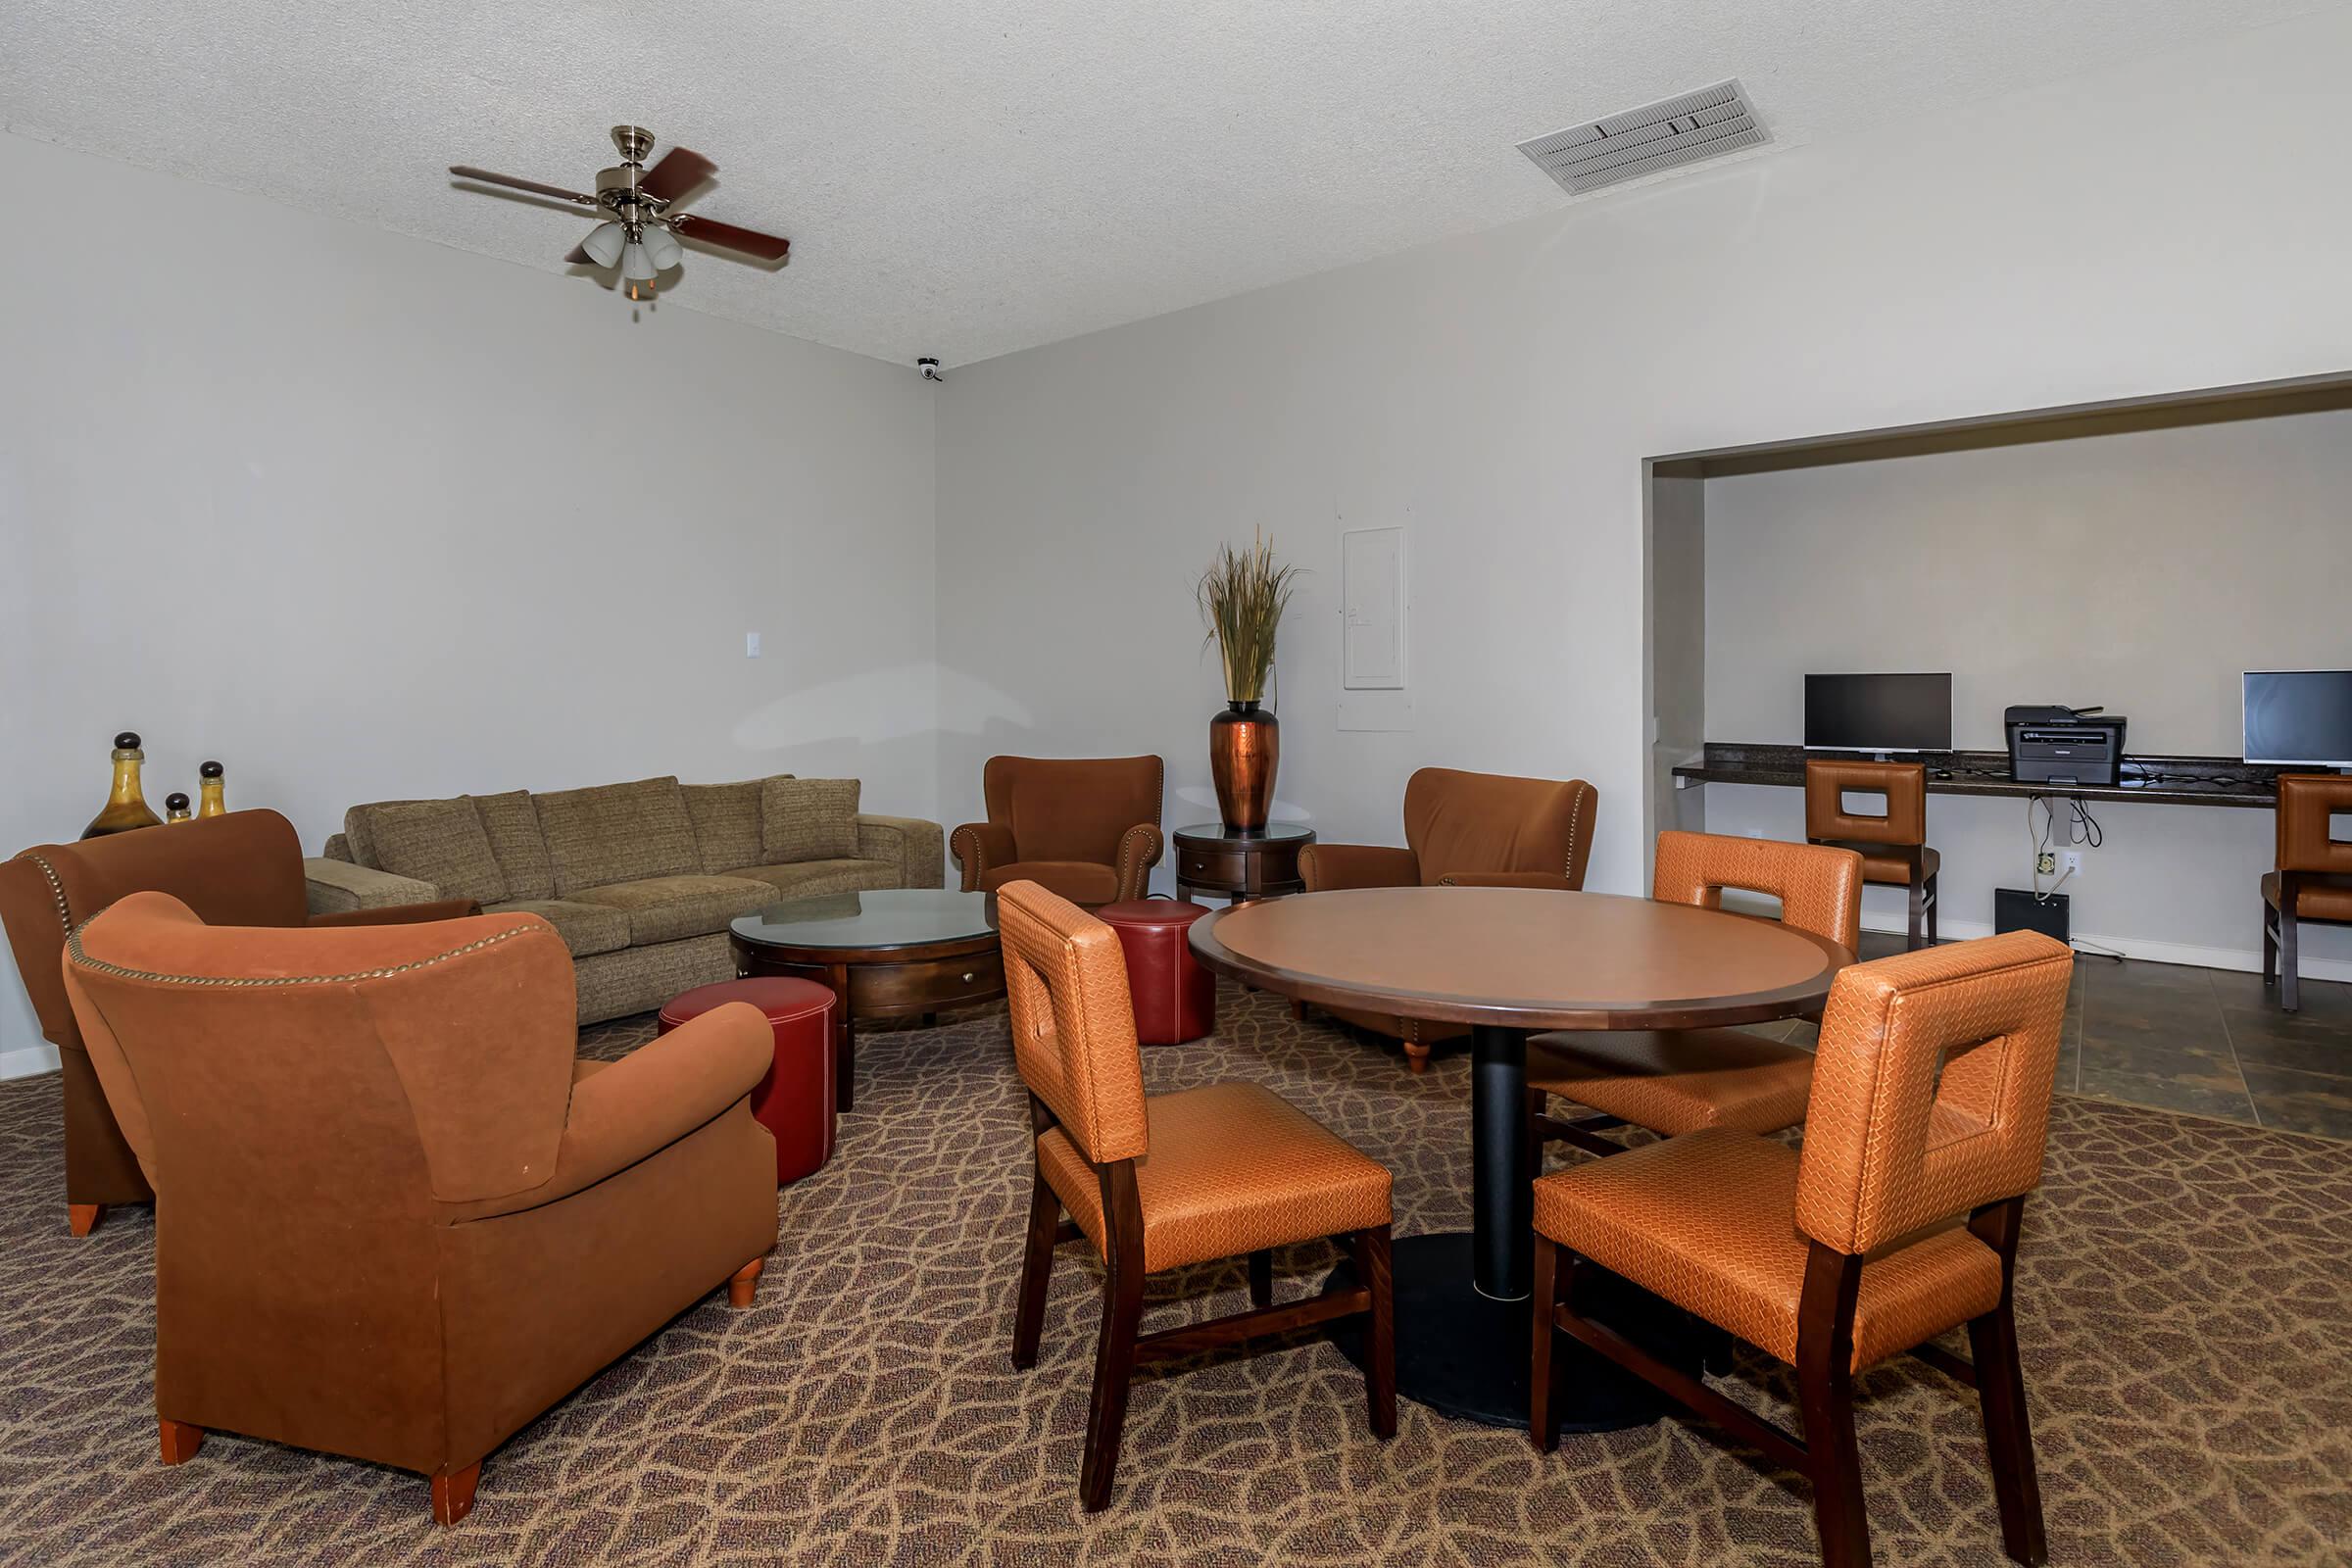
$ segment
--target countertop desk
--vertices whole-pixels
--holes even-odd
[[[2019,798],[2070,798],[2087,802],[2132,802],[2184,806],[2276,808],[2278,767],[2223,758],[2126,756],[2122,782],[2112,786],[2016,781],[2011,775],[2006,752],[1953,752],[1898,756],[1897,760],[1919,760],[1928,767],[1926,790],[1931,794]],[[1678,787],[1708,782],[1802,788],[1807,752],[1800,746],[1707,742],[1700,760],[1672,768]]]

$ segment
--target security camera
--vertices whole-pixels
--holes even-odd
[[[917,360],[916,365],[923,378],[935,382],[944,382],[944,374],[941,369],[939,361],[935,358],[925,357]]]

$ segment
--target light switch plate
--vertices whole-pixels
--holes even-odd
[[[745,657],[755,659],[761,657],[761,634],[757,631],[748,631],[745,637]]]

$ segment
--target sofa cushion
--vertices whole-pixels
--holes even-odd
[[[860,786],[856,779],[804,779],[785,777],[762,780],[762,861],[773,865],[858,857],[857,824]]]
[[[484,906],[484,914],[516,912],[540,915],[554,926],[573,958],[618,951],[629,946],[629,922],[624,912],[584,903],[547,900],[519,900]]]
[[[576,900],[622,912],[627,917],[630,946],[641,946],[725,931],[732,919],[758,910],[776,901],[772,887],[760,879],[685,874],[641,879],[582,890]]]
[[[770,901],[817,896],[842,892],[897,888],[904,884],[898,867],[890,861],[858,858],[833,858],[782,864],[745,867],[733,874],[745,878],[759,878],[771,887]]]
[[[530,794],[522,789],[493,795],[469,797],[480,817],[492,851],[507,883],[507,898],[517,901],[553,899],[555,891],[553,867]]]
[[[534,795],[533,801],[552,864],[557,893],[566,899],[583,890],[655,878],[698,874],[700,856],[680,786],[673,775],[635,782]]]
[[[699,849],[701,869],[707,874],[718,874],[762,861],[762,780],[736,783],[682,786],[681,791],[693,825]]]
[[[509,888],[479,815],[467,797],[382,807],[371,813],[370,830],[380,870],[431,884],[444,898],[469,899],[486,906],[508,900]]]

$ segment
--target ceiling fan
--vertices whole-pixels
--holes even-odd
[[[716,171],[714,163],[683,147],[672,147],[649,171],[643,165],[656,140],[646,128],[620,124],[610,131],[622,162],[598,172],[593,196],[468,166],[452,166],[452,175],[571,203],[609,215],[565,259],[567,263],[618,268],[630,300],[652,300],[657,274],[680,264],[680,236],[765,263],[780,263],[788,256],[790,240],[669,208]]]

